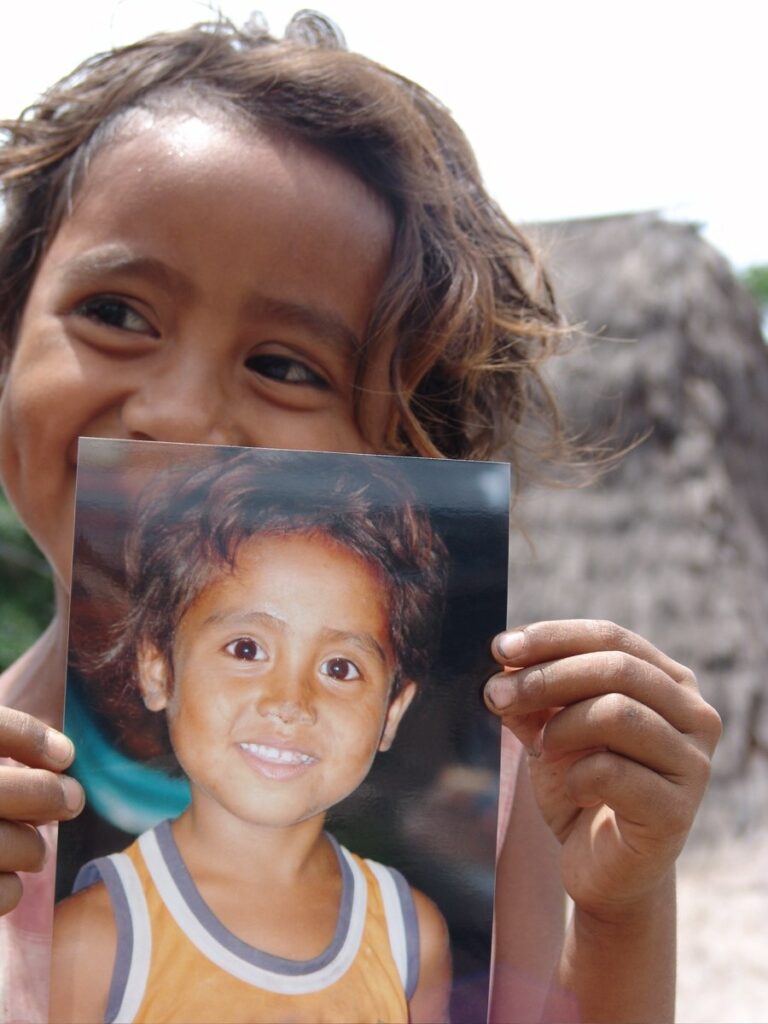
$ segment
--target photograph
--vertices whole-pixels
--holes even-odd
[[[488,1010],[500,748],[498,725],[484,712],[479,683],[493,671],[484,624],[506,622],[510,473],[506,464],[82,438],[79,447],[65,727],[78,744],[73,772],[90,798],[83,816],[60,826],[51,995],[51,1016],[67,1020],[67,1006],[81,1005],[65,967],[72,957],[85,957],[94,969],[88,998],[106,1021],[409,1021],[411,1004],[434,1007],[441,1018],[486,1019]]]

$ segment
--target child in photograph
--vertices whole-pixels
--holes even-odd
[[[191,804],[181,816],[144,834],[125,853],[88,864],[75,886],[82,892],[58,904],[55,921],[51,1021],[438,1021],[446,1018],[451,968],[445,923],[432,901],[407,886],[400,873],[349,854],[323,828],[326,811],[361,785],[377,752],[389,749],[419,685],[425,682],[440,629],[447,551],[396,468],[387,459],[313,458],[302,452],[217,452],[209,469],[171,473],[144,498],[127,542],[130,610],[112,634],[114,646],[102,662],[106,698],[124,706],[150,753],[162,754],[167,741],[190,783]]]
[[[564,335],[551,290],[531,247],[485,192],[472,152],[444,106],[413,83],[345,49],[330,23],[304,13],[278,41],[255,23],[241,31],[224,22],[155,37],[94,58],[53,88],[19,120],[5,123],[0,162],[4,212],[0,245],[0,478],[11,502],[54,569],[56,615],[49,629],[0,679],[0,752],[19,763],[0,770],[0,911],[9,912],[22,898],[21,872],[44,870],[10,918],[0,922],[0,1015],[9,1020],[46,1020],[48,915],[53,869],[38,825],[79,815],[87,797],[67,771],[75,750],[59,731],[66,656],[77,438],[87,436],[462,458],[509,457],[519,484],[568,457],[569,446],[540,368]],[[485,686],[486,702],[505,727],[504,794],[495,912],[496,959],[493,1014],[499,1020],[658,1020],[672,1017],[674,1001],[674,866],[702,797],[721,724],[688,670],[625,628],[576,619],[523,625],[489,640],[500,671]],[[573,899],[575,913],[565,929],[563,886]]]

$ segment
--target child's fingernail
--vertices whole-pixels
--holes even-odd
[[[501,710],[507,707],[510,701],[511,693],[511,688],[509,683],[506,679],[500,678],[494,678],[486,685],[485,692],[486,701],[496,710]]]
[[[524,632],[520,630],[516,630],[500,634],[497,642],[497,648],[504,659],[511,660],[520,655],[524,649],[526,638]]]
[[[68,811],[75,813],[80,810],[84,802],[84,793],[82,788],[76,780],[69,777],[65,776],[61,778],[61,782],[65,805]]]
[[[48,729],[46,733],[44,743],[45,753],[55,762],[63,764],[67,764],[72,759],[74,751],[72,742],[63,734],[54,729]]]

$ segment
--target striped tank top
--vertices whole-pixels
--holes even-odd
[[[145,833],[124,852],[90,862],[81,869],[75,884],[75,892],[101,879],[109,892],[117,930],[117,952],[104,1021],[149,1024],[255,1024],[259,1022],[407,1022],[408,1001],[418,983],[419,955],[418,925],[410,888],[398,871],[352,855],[328,835],[338,858],[342,879],[342,895],[335,933],[327,949],[309,961],[286,960],[255,949],[228,931],[205,904],[181,857],[167,821]]]

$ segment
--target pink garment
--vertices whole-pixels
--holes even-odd
[[[55,878],[56,825],[45,825],[41,830],[50,851],[43,869],[40,873],[21,873],[25,893],[16,909],[0,919],[0,1020],[5,1024],[45,1024],[48,1019],[48,1002],[50,967],[50,946]]]

